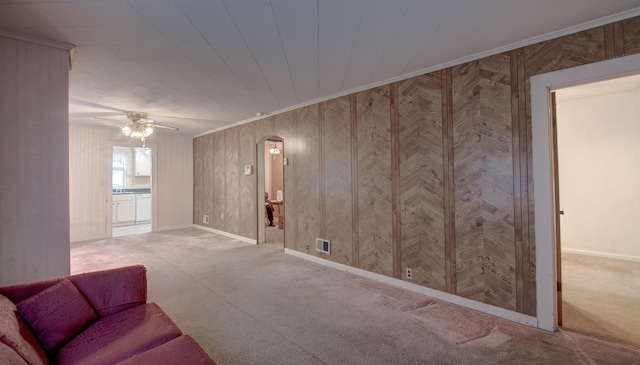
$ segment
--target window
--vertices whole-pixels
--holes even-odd
[[[112,170],[112,189],[121,189],[127,187],[127,173],[131,158],[131,149],[122,147],[113,147]]]

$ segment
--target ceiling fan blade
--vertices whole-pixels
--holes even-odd
[[[127,111],[120,109],[88,101],[70,98],[69,100],[70,104],[72,104],[80,106],[92,108],[96,108],[110,110],[114,112],[118,112],[122,114],[126,114]]]
[[[68,114],[72,117],[79,118],[92,118],[105,119],[102,117],[116,117],[121,116],[121,113],[107,112],[79,112],[77,113],[71,112]]]
[[[154,123],[149,125],[154,128],[168,129],[169,130],[179,131],[179,128],[171,126],[162,125],[160,124]]]

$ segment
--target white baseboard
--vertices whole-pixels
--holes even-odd
[[[95,240],[104,239],[108,238],[106,234],[102,233],[98,234],[88,235],[73,237],[70,239],[70,243],[76,243]]]
[[[189,228],[193,227],[193,224],[183,224],[181,225],[172,226],[162,227],[157,227],[157,232],[167,231],[172,230],[187,228]]]
[[[223,231],[198,225],[193,223],[192,227],[198,228],[207,231],[221,235],[241,241],[246,243],[253,244],[257,244],[257,240],[233,234]]]
[[[566,248],[562,247],[561,250],[563,252],[590,256],[622,260],[636,262],[640,262],[640,257],[636,256],[626,255],[615,254],[602,252],[583,250],[578,249]]]
[[[537,327],[538,323],[537,318],[527,315],[484,303],[479,302],[451,294],[428,288],[401,280],[374,273],[360,269],[326,260],[307,254],[285,248],[284,253],[332,268],[346,272],[408,290],[447,302],[488,314],[532,327]]]

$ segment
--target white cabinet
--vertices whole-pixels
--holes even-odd
[[[135,148],[135,176],[151,176],[152,169],[151,152],[151,148]]]
[[[151,194],[136,194],[136,223],[140,222],[151,221]]]
[[[112,213],[112,224],[118,224],[131,223],[135,221],[136,217],[136,199],[134,194],[121,194],[117,195],[112,195],[112,204],[113,208]]]

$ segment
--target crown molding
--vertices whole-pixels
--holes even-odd
[[[67,43],[51,40],[17,32],[4,29],[0,29],[0,36],[17,40],[24,41],[40,45],[59,49],[67,51],[70,51],[76,47],[74,45]]]

